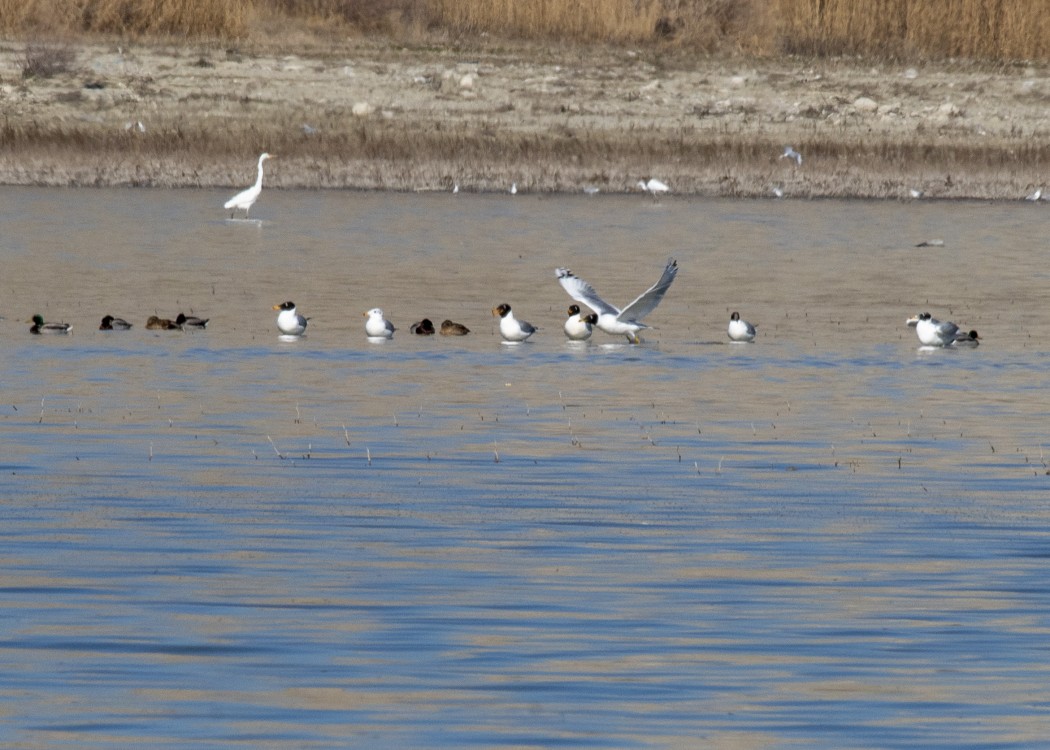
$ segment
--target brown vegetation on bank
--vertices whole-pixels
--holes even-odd
[[[858,55],[897,59],[945,59],[955,57],[989,60],[1044,60],[1050,57],[1050,12],[1044,0],[883,0],[868,2],[849,0],[533,0],[0,0],[0,34],[6,37],[73,36],[89,32],[137,39],[144,36],[243,40],[257,34],[261,19],[270,30],[283,23],[316,28],[336,24],[363,33],[379,32],[404,39],[434,34],[453,41],[483,34],[507,40],[594,43],[660,44],[669,48],[705,52],[744,52],[749,54]]]
[[[280,156],[267,175],[268,186],[421,190],[503,190],[513,181],[526,191],[632,190],[641,176],[654,175],[673,184],[675,192],[731,196],[839,196],[1018,197],[1043,184],[1050,169],[1049,85],[1046,70],[1049,15],[1017,0],[887,0],[871,4],[802,0],[335,0],[0,0],[0,105],[0,182],[8,184],[206,186],[247,184],[256,156],[265,149]],[[778,157],[789,143],[806,155],[802,166]],[[992,58],[992,62],[935,61],[948,54]],[[932,10],[955,20],[935,34]],[[1034,58],[1004,64],[1001,56]]]

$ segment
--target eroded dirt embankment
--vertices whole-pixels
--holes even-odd
[[[840,62],[711,60],[666,60],[642,50],[519,47],[496,52],[404,49],[363,42],[301,55],[254,54],[210,48],[76,46],[68,69],[49,78],[22,78],[26,47],[13,42],[0,47],[0,101],[4,115],[0,155],[0,182],[11,184],[79,185],[235,186],[252,182],[256,153],[266,150],[279,155],[266,174],[268,186],[417,190],[504,190],[513,182],[526,191],[632,190],[640,178],[655,175],[678,192],[710,195],[908,197],[916,190],[929,197],[1021,198],[1043,185],[1050,162],[1050,80],[1046,66],[851,66]],[[788,144],[803,154],[802,163],[779,157]]]

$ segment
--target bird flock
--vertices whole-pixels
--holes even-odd
[[[590,284],[565,267],[555,269],[556,278],[570,297],[591,309],[592,313],[583,313],[577,304],[569,305],[563,327],[565,335],[571,341],[587,341],[595,328],[614,336],[624,335],[631,344],[640,344],[639,332],[649,327],[642,320],[660,304],[677,275],[678,263],[671,257],[656,282],[622,309],[604,301]],[[925,347],[977,347],[981,339],[976,330],[963,331],[951,321],[939,322],[928,311],[906,319],[906,324],[915,328],[921,345]],[[501,303],[492,308],[492,315],[500,318],[498,330],[507,343],[523,343],[537,332],[537,327],[515,316],[510,303]],[[265,152],[258,157],[256,179],[253,185],[237,194],[223,204],[233,218],[237,210],[243,210],[247,220],[251,208],[261,194],[265,161],[275,157]],[[310,319],[299,314],[295,302],[287,301],[272,306],[278,313],[276,324],[282,336],[293,338],[304,335]],[[397,329],[384,315],[383,309],[377,307],[365,312],[365,333],[371,341],[391,340]],[[204,329],[210,320],[179,313],[174,320],[149,316],[145,327],[150,330],[171,330]],[[430,319],[424,318],[408,327],[411,335],[433,335],[439,330],[444,336],[462,336],[471,333],[467,326],[445,319],[438,330]],[[726,336],[733,342],[750,343],[756,340],[757,327],[742,318],[735,310],[730,317]],[[72,324],[47,322],[37,313],[30,321],[32,334],[69,334]],[[658,179],[649,177],[638,182],[637,187],[655,198],[670,191],[670,186]],[[133,325],[122,318],[106,315],[98,328],[104,331],[128,331]],[[779,158],[791,160],[797,168],[803,164],[803,155],[791,146],[786,146]],[[1030,201],[1039,201],[1043,194],[1039,189],[1026,198]],[[508,191],[514,195],[519,191],[515,182]],[[781,198],[783,192],[774,187],[774,194]],[[452,192],[460,192],[457,183]],[[913,198],[922,195],[913,190]]]

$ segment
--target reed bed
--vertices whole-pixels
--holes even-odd
[[[261,38],[280,45],[280,35],[295,29],[337,28],[348,33],[380,33],[417,40],[421,34],[456,43],[485,36],[492,39],[613,44],[658,44],[670,49],[705,52],[742,52],[754,54],[859,55],[888,58],[1015,60],[1044,60],[1050,58],[1050,14],[1045,0],[879,0],[863,3],[847,0],[523,0],[0,0],[0,33],[7,38],[89,34],[104,34],[135,38],[160,36],[226,40]]]
[[[881,57],[956,58],[1009,60],[1024,59],[1047,59],[1050,55],[1050,6],[1045,1],[1013,0],[874,0],[865,4],[847,0],[776,0],[780,45],[785,51],[811,55],[846,54]]]

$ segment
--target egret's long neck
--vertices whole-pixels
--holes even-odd
[[[261,187],[263,178],[263,165],[264,159],[260,158],[258,165],[257,178],[255,183],[255,187]]]

